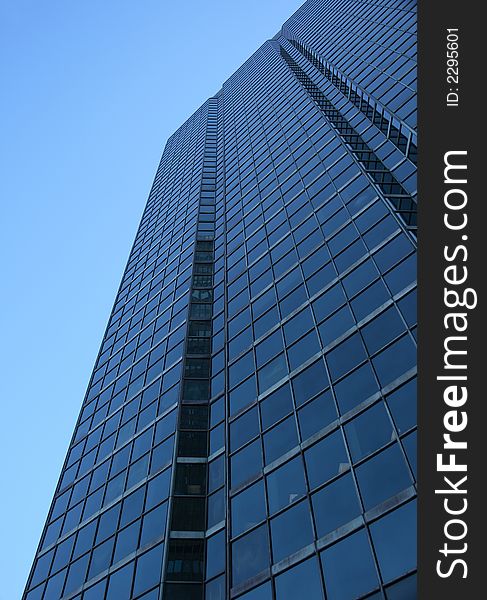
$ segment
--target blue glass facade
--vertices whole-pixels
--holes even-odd
[[[415,423],[416,326],[415,271],[416,182],[415,3],[398,1],[379,4],[363,0],[307,1],[167,142],[115,302],[26,589],[24,600],[168,599],[254,600],[387,598],[415,598]]]

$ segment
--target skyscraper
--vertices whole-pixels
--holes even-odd
[[[415,8],[414,1],[308,0],[240,69],[171,136],[166,145],[111,314],[24,595],[24,600],[159,600],[259,600],[385,598],[415,598],[415,314],[416,183]]]

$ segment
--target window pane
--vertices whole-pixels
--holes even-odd
[[[416,502],[414,501],[399,508],[371,525],[370,529],[382,576],[385,582],[389,581],[416,567],[416,532],[417,528],[416,517]]]
[[[258,439],[246,447],[235,454],[231,459],[231,483],[232,487],[236,487],[261,471],[262,467],[262,456],[260,439]]]
[[[341,431],[338,430],[333,433],[314,445],[305,452],[305,460],[308,474],[308,478],[311,489],[317,487],[321,484],[345,471],[349,466],[349,461]]]
[[[225,530],[222,531],[208,539],[207,544],[207,555],[206,576],[208,580],[226,569],[225,568],[225,551],[226,545],[225,534]]]
[[[297,406],[302,404],[329,386],[328,378],[326,372],[323,362],[321,360],[314,363],[302,372],[292,380],[293,389]]]
[[[377,587],[379,583],[367,535],[365,530],[360,530],[322,552],[321,557],[323,568],[327,598],[331,600],[341,600],[345,598],[358,598]]]
[[[417,390],[416,379],[413,379],[387,396],[387,402],[390,408],[397,428],[401,434],[417,424]]]
[[[287,366],[284,354],[281,354],[268,363],[267,365],[258,370],[259,393],[262,393],[271,387],[284,377],[287,373]]]
[[[241,538],[232,544],[232,577],[233,585],[236,586],[261,572],[269,566],[269,550],[267,530],[267,526],[263,525],[250,533]]]
[[[416,365],[417,360],[415,344],[411,341],[410,337],[406,335],[383,351],[377,356],[372,361],[382,387],[384,387],[398,377]]]
[[[163,551],[163,544],[161,544],[154,548],[137,559],[137,565],[133,593],[136,595],[149,590],[151,588],[160,582],[162,565]]]
[[[345,426],[346,435],[353,461],[357,461],[373,452],[393,439],[394,431],[383,402],[380,402],[357,417]]]
[[[233,538],[266,518],[266,511],[264,487],[262,480],[248,488],[236,496],[232,498],[231,503],[232,531]]]
[[[131,595],[130,593],[132,582],[132,578],[134,567],[134,562],[132,562],[127,565],[110,576],[106,598],[106,600],[129,600]]]
[[[317,432],[325,427],[338,418],[336,407],[332,396],[330,390],[328,390],[301,408],[298,412],[298,418],[301,435],[303,441],[310,437]]]
[[[293,407],[290,389],[288,383],[270,394],[260,403],[260,407],[262,423],[262,427],[265,429],[273,425],[273,424],[292,411]]]
[[[304,562],[292,568],[276,578],[276,600],[294,600],[298,598],[304,598],[307,600],[323,600],[324,596],[322,588],[319,565],[316,558],[312,557]]]
[[[335,395],[338,403],[341,414],[344,414],[357,406],[362,402],[378,391],[378,386],[370,364],[368,362],[363,365],[351,373],[334,386]]]
[[[272,462],[294,447],[298,444],[298,440],[294,414],[269,431],[264,436],[265,463],[268,464]]]
[[[240,595],[238,600],[272,600],[273,598],[272,594],[272,590],[270,582],[266,582],[266,583],[252,590],[241,596]]]
[[[142,530],[140,542],[140,546],[142,547],[146,544],[164,535],[165,531],[167,511],[167,503],[164,503],[146,514],[143,519]]]
[[[277,562],[301,549],[309,544],[313,542],[313,534],[311,520],[310,508],[307,499],[299,504],[289,509],[271,521],[271,533],[274,562]]]
[[[269,505],[269,510],[271,514],[296,501],[306,493],[306,487],[303,464],[300,455],[280,467],[267,476],[267,485]]]
[[[312,500],[318,536],[321,537],[331,532],[359,516],[361,510],[353,481],[351,475],[348,474],[333,482],[312,496]]]
[[[230,424],[230,450],[233,452],[239,448],[259,433],[259,428],[257,407],[253,407],[253,408],[237,419]]]
[[[367,357],[366,353],[362,342],[358,333],[356,333],[329,352],[326,356],[327,363],[333,380],[337,379],[349,371]]]
[[[398,444],[394,445],[381,452],[356,468],[356,474],[366,510],[370,509],[385,500],[398,493],[412,484],[411,478],[404,459]]]

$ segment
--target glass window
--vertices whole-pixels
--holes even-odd
[[[167,504],[166,502],[148,513],[144,516],[141,536],[140,541],[140,546],[142,547],[146,544],[156,539],[164,534],[166,525],[167,508]]]
[[[384,387],[398,377],[416,365],[417,359],[415,345],[407,334],[394,343],[375,357],[372,361],[382,387]]]
[[[53,573],[59,570],[68,564],[70,559],[75,537],[74,535],[70,536],[70,537],[59,544],[56,549],[56,552],[52,566],[51,572]],[[49,556],[50,559],[52,559],[52,552]]]
[[[337,410],[330,390],[328,390],[298,410],[298,418],[301,435],[303,441],[310,437],[317,432],[325,427],[338,418]]]
[[[267,485],[269,506],[269,510],[271,514],[283,508],[301,498],[306,492],[306,487],[303,464],[300,455],[280,467],[267,476]]]
[[[134,567],[134,562],[132,562],[127,565],[110,576],[106,598],[106,600],[129,600],[131,593],[132,579]]]
[[[224,423],[222,423],[210,431],[210,445],[209,454],[211,455],[224,446],[224,435],[225,431],[224,427]]]
[[[154,448],[152,452],[152,455],[150,471],[151,474],[157,471],[170,464],[172,460],[173,449],[174,441],[174,436],[172,436]]]
[[[383,402],[382,401],[370,408],[347,424],[345,428],[346,437],[348,442],[353,461],[358,461],[394,439],[395,434],[390,420]]]
[[[254,324],[254,329],[255,339],[259,338],[266,332],[279,322],[279,313],[277,307],[273,306],[267,313],[255,320]]]
[[[189,429],[206,430],[208,427],[208,407],[206,406],[183,405],[181,408],[180,425],[179,425],[181,429]]]
[[[284,333],[287,346],[288,346],[298,339],[304,333],[312,328],[314,324],[311,312],[308,306],[296,315],[291,318],[284,326]]]
[[[53,577],[48,580],[45,593],[43,598],[50,600],[54,600],[62,597],[62,590],[64,583],[66,575],[67,569],[64,569]]]
[[[148,510],[156,505],[168,496],[171,473],[171,469],[167,469],[167,470],[159,474],[148,483],[147,488],[147,495],[145,509]]]
[[[162,565],[163,551],[163,544],[160,544],[148,552],[138,558],[137,563],[133,594],[137,595],[148,590],[160,582]]]
[[[118,533],[113,562],[116,563],[123,558],[137,549],[138,545],[138,540],[140,528],[140,519]]]
[[[280,328],[266,338],[259,344],[255,347],[257,366],[259,367],[278,354],[283,351],[283,342]]]
[[[417,320],[417,295],[416,290],[414,290],[408,294],[400,300],[398,301],[398,305],[403,316],[410,327],[416,324]]]
[[[291,371],[295,369],[319,352],[320,352],[321,348],[316,331],[312,330],[303,338],[288,349],[288,358]]]
[[[262,466],[262,455],[260,438],[258,439],[231,457],[231,486],[233,488],[241,484],[245,481],[251,479],[251,477],[261,472]]]
[[[396,337],[405,330],[405,326],[399,315],[397,309],[393,306],[391,306],[372,321],[362,328],[362,334],[368,351],[371,355],[378,351],[390,341]]]
[[[352,313],[348,305],[345,305],[330,317],[320,324],[319,327],[320,336],[324,347],[340,337],[343,334],[356,324]]]
[[[92,587],[84,591],[83,600],[98,600],[104,597],[107,582],[106,578]]]
[[[283,417],[292,411],[293,407],[290,389],[288,383],[270,394],[260,404],[260,409],[263,429],[266,429],[271,426]]]
[[[113,549],[114,547],[115,537],[113,537],[100,545],[93,551],[89,574],[90,579],[105,570],[110,566]]]
[[[174,499],[172,519],[172,529],[178,531],[199,531],[205,529],[205,503],[204,498],[194,497],[178,497]]]
[[[414,431],[402,438],[402,442],[405,450],[412,470],[415,477],[417,477],[417,433],[418,432]]]
[[[231,503],[232,531],[233,538],[261,521],[266,518],[266,510],[264,486],[262,479],[236,496],[232,498]]]
[[[210,426],[212,427],[224,419],[225,413],[224,398],[220,398],[220,399],[212,403],[210,410],[211,415],[210,420]]]
[[[417,529],[416,514],[416,502],[413,501],[388,514],[372,524],[370,527],[372,539],[378,560],[381,574],[384,581],[388,582],[412,569],[416,568],[417,561],[416,556],[416,533]]]
[[[233,415],[256,400],[257,396],[255,378],[253,376],[230,392],[229,396],[230,408],[230,414]]]
[[[335,285],[313,302],[313,310],[316,316],[317,322],[319,322],[326,318],[345,303],[346,298],[341,285],[339,283]]]
[[[403,433],[417,424],[417,386],[416,377],[410,381],[387,396],[387,402],[389,406],[399,433]]]
[[[230,450],[233,452],[239,448],[259,433],[259,428],[257,407],[254,407],[230,424]]]
[[[373,261],[369,258],[345,277],[343,278],[342,283],[349,298],[353,296],[371,282],[378,277],[379,273]]]
[[[302,404],[324,389],[329,387],[329,383],[324,364],[321,360],[319,360],[306,369],[294,378],[293,377],[292,383],[295,399],[298,406]]]
[[[362,342],[358,333],[356,333],[337,346],[326,355],[327,362],[332,379],[335,380],[342,376],[365,359],[367,356]]]
[[[111,508],[100,516],[99,525],[96,538],[96,544],[104,540],[113,534],[117,528],[118,518],[119,517],[121,504],[119,503]]]
[[[412,245],[407,239],[405,234],[400,234],[384,247],[374,254],[374,259],[380,270],[384,272],[393,265],[397,263],[400,259],[407,255],[412,249]]]
[[[341,430],[338,430],[333,433],[314,445],[305,452],[305,461],[307,469],[309,482],[311,489],[317,487],[323,483],[345,471],[350,465]]]
[[[217,489],[224,484],[225,478],[225,455],[222,454],[217,458],[209,463],[208,470],[208,491],[211,492]],[[197,493],[203,493],[202,491]]]
[[[229,360],[232,360],[242,353],[243,351],[248,349],[251,345],[253,340],[252,335],[250,328],[244,330],[230,341],[228,347],[229,356]],[[265,331],[267,331],[267,328],[257,335],[256,333],[256,339]],[[188,352],[192,352],[189,349]]]
[[[322,289],[332,281],[336,278],[337,274],[336,270],[333,264],[331,262],[324,266],[318,271],[313,275],[307,279],[306,284],[311,297],[312,296]]]
[[[401,580],[397,583],[392,585],[386,589],[386,596],[387,600],[406,600],[410,598],[417,598],[417,578],[416,574],[414,574]]]
[[[79,588],[83,583],[85,581],[88,564],[89,556],[85,555],[70,565],[63,593],[63,595],[67,595],[72,592]]]
[[[178,455],[182,457],[206,457],[208,450],[208,433],[205,431],[180,431],[178,443]],[[164,453],[164,458],[161,462],[161,467],[170,462],[172,458],[172,454]],[[155,454],[158,448],[154,449]]]
[[[253,577],[264,570],[269,567],[269,547],[267,530],[267,526],[263,525],[239,539],[232,544],[232,577],[233,585],[236,586]]]
[[[206,575],[207,579],[211,578],[225,570],[225,551],[226,545],[225,534],[225,530],[223,530],[208,539],[207,544],[207,550],[206,557],[207,555]]]
[[[372,369],[369,363],[367,362],[347,376],[341,381],[334,386],[335,395],[342,415],[346,413],[377,392],[379,388]]]
[[[279,303],[281,311],[282,317],[285,318],[304,303],[308,300],[304,285],[300,285],[296,289],[283,299]]]
[[[208,497],[208,506],[207,510],[208,514],[207,521],[207,528],[210,529],[211,528],[225,519],[225,493],[223,489],[221,489]]]
[[[288,372],[284,354],[280,354],[266,365],[258,370],[259,393],[263,393],[284,377]]]
[[[298,598],[302,598],[308,600],[323,600],[324,596],[322,587],[319,564],[316,557],[312,557],[287,571],[276,578],[276,600],[294,600]]]
[[[310,509],[308,501],[306,500],[298,504],[271,520],[271,534],[274,562],[277,562],[306,546],[312,543],[314,538],[313,534]]]
[[[239,596],[238,600],[272,600],[273,598],[271,584],[269,581],[258,587],[246,593],[241,596]]]
[[[226,589],[225,586],[225,576],[223,575],[207,583],[205,589],[205,600],[225,600]]]
[[[352,477],[349,473],[330,484],[312,496],[312,502],[315,516],[315,520],[318,536],[321,537],[331,532],[359,516],[361,510]]]
[[[249,352],[237,360],[233,365],[229,367],[229,382],[230,386],[234,386],[242,381],[255,370],[253,356],[251,352]]]
[[[298,438],[296,428],[295,417],[292,415],[263,435],[264,444],[265,464],[269,464],[293,448],[298,444]]]
[[[385,500],[398,493],[412,484],[411,478],[402,454],[397,443],[378,454],[356,468],[356,473],[364,504],[366,511]]]
[[[382,280],[378,280],[358,295],[355,299],[351,301],[351,306],[357,320],[359,321],[372,312],[388,300],[390,299],[390,294],[387,290]]]
[[[51,563],[53,555],[53,550],[52,550],[37,559],[35,569],[29,587],[33,587],[42,581],[47,577]]]
[[[360,530],[322,552],[321,557],[328,600],[341,600],[345,598],[358,598],[371,591],[379,585],[378,578],[366,530]]]
[[[128,474],[126,488],[128,489],[132,487],[147,475],[149,460],[149,452],[146,455],[131,465],[128,471]]]
[[[203,565],[204,540],[194,539],[173,539],[169,541],[168,559],[166,571],[166,576],[168,581],[200,581],[204,578]]]

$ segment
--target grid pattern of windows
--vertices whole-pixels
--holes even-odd
[[[382,131],[410,160],[416,164],[417,156],[417,144],[415,134],[395,117],[386,109],[370,99],[365,92],[347,80],[345,76],[311,50],[297,40],[288,40],[338,89]]]
[[[380,4],[366,0],[308,0],[270,41],[266,42],[167,142],[114,305],[24,595],[24,600],[288,600],[300,597],[331,600],[414,598],[415,591],[416,405],[416,291],[414,219],[415,193],[414,3],[395,0]]]
[[[417,221],[417,211],[416,202],[374,152],[357,131],[343,115],[285,50],[281,47],[281,54],[296,76],[351,150],[354,157],[361,165],[372,181],[384,196],[392,205],[398,214],[408,226],[415,229]]]

